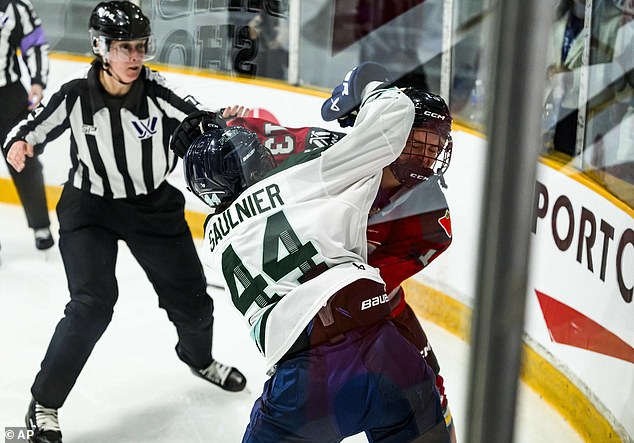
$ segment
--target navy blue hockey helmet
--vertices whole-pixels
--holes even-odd
[[[183,159],[184,175],[188,188],[206,204],[217,211],[222,211],[229,205],[247,188],[260,180],[277,165],[270,151],[261,144],[256,134],[242,127],[233,127],[213,129],[199,136],[192,142]]]
[[[405,147],[400,157],[390,165],[390,169],[399,182],[410,187],[425,180],[433,175],[442,175],[448,168],[451,157],[453,145],[451,134],[452,118],[448,107],[444,100],[441,96],[414,88],[409,87],[402,90],[413,101],[415,112],[413,125]]]

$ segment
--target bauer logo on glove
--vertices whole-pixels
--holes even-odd
[[[357,112],[361,104],[362,96],[364,88],[372,81],[386,82],[390,81],[388,71],[382,66],[373,62],[364,62],[347,73],[343,81],[333,89],[331,97],[324,102],[321,110],[322,118],[326,121],[338,120],[342,127],[353,126]]]

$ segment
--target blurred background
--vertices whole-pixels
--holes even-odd
[[[318,0],[292,2],[288,0],[153,0],[137,2],[151,18],[156,39],[158,63],[208,70],[233,76],[273,79],[296,85],[329,90],[350,67],[367,60],[383,62],[396,77],[443,95],[448,101],[455,116],[461,123],[481,129],[486,117],[484,97],[491,92],[488,72],[492,46],[486,44],[491,36],[495,3],[490,0]],[[604,188],[630,205],[634,205],[633,176],[634,148],[632,118],[633,53],[632,4],[631,0],[564,0],[547,2],[556,11],[547,56],[548,87],[544,95],[544,153],[564,162],[574,158],[574,166],[587,173]],[[33,0],[34,5],[42,18],[52,51],[88,55],[86,20],[96,2],[85,0]],[[294,17],[289,16],[289,4],[297,4]],[[567,26],[575,28],[572,32],[565,32]]]

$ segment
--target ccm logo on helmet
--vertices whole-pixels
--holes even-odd
[[[445,116],[429,111],[426,110],[422,113],[425,115],[438,119],[445,120]]]
[[[114,21],[116,18],[115,14],[112,13],[112,12],[105,9],[99,9],[97,12],[97,14],[101,17],[106,17]]]
[[[363,300],[361,304],[361,310],[365,310],[375,306],[389,302],[389,298],[386,294],[382,294],[384,295],[374,297],[369,299]]]

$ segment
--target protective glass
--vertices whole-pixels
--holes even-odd
[[[114,40],[110,41],[107,57],[109,61],[117,61],[126,62],[131,61],[136,58],[145,61],[151,60],[156,54],[154,39],[151,37],[147,39],[137,40]]]

